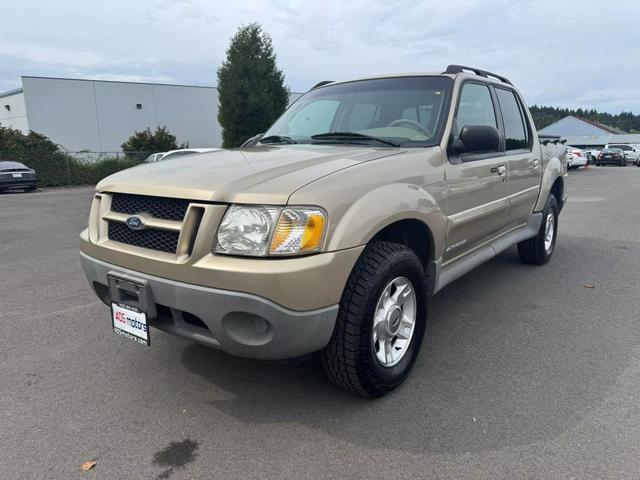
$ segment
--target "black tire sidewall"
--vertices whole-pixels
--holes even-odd
[[[368,379],[375,383],[391,388],[401,382],[408,374],[418,354],[423,338],[426,324],[427,298],[426,284],[424,272],[416,256],[403,255],[400,259],[390,259],[389,263],[384,266],[374,286],[369,292],[366,310],[361,323],[362,331],[360,349],[361,355],[366,355],[367,374],[372,374],[373,378]],[[378,301],[386,285],[396,277],[405,277],[410,281],[416,297],[416,323],[414,332],[407,351],[399,363],[391,367],[386,367],[380,364],[376,356],[372,338],[373,319]]]
[[[555,250],[556,243],[558,232],[558,221],[559,217],[558,212],[558,204],[554,195],[550,195],[545,206],[543,217],[543,221],[541,227],[541,243],[542,249],[544,253],[545,261],[548,261],[552,256]],[[554,218],[554,230],[551,250],[548,253],[544,248],[544,242],[546,222],[547,215],[551,212],[553,212]]]

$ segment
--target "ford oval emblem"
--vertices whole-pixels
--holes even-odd
[[[143,218],[141,216],[137,215],[133,215],[133,216],[128,217],[126,221],[126,224],[129,229],[136,230],[141,230],[145,228],[145,222]]]

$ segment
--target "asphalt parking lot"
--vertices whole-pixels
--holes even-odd
[[[640,168],[601,167],[570,172],[570,201],[560,218],[560,233],[554,258],[548,266],[523,266],[512,249],[451,285],[433,299],[423,350],[409,379],[399,390],[380,400],[365,400],[340,391],[326,380],[318,362],[263,362],[239,359],[154,330],[152,348],[142,347],[111,333],[108,309],[93,296],[80,269],[76,237],[86,223],[92,189],[72,189],[0,196],[0,479],[214,478],[219,479],[283,478],[576,479],[631,479],[640,477]],[[82,462],[97,461],[91,472],[80,472]]]

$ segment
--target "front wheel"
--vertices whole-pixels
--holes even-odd
[[[557,236],[558,226],[558,206],[557,201],[554,195],[550,195],[547,200],[545,207],[542,213],[543,218],[539,230],[535,237],[518,243],[518,252],[521,259],[524,263],[530,264],[541,265],[546,263],[550,260],[554,250]]]
[[[402,383],[410,372],[420,349],[426,323],[427,305],[427,281],[421,262],[412,250],[402,245],[389,242],[375,241],[368,245],[352,271],[342,296],[338,316],[332,338],[322,354],[324,368],[331,380],[344,389],[369,397],[381,397]]]

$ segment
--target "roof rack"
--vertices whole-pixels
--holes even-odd
[[[312,90],[323,86],[334,82],[335,81],[324,80],[326,81],[321,81],[314,85],[311,89]]]
[[[464,71],[470,71],[480,76],[487,78],[492,77],[510,85],[514,85],[507,78],[500,75],[483,70],[476,68],[466,66],[456,65],[449,65],[444,73],[447,74],[455,74],[464,73]]]

